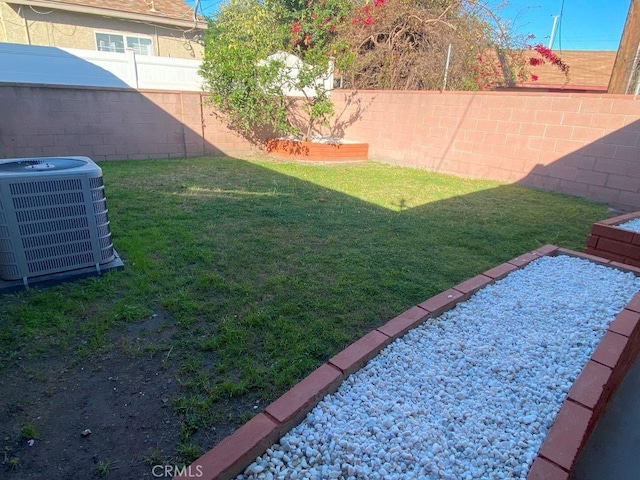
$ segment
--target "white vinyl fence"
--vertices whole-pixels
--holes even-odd
[[[202,91],[203,79],[198,72],[201,64],[200,60],[182,59],[141,55],[136,55],[133,50],[120,53],[7,43],[0,43],[0,83],[19,83],[76,86],[171,90],[178,91]],[[278,52],[267,59],[282,61],[285,65],[282,76],[296,79],[303,62],[296,56],[282,52]],[[303,92],[289,86],[285,79],[283,86],[286,96],[315,96],[315,88],[306,88]],[[333,89],[333,61],[328,67],[327,74],[318,79],[318,85],[323,85],[326,90]]]
[[[186,91],[201,91],[203,82],[198,72],[201,62],[196,60],[137,55],[131,50],[124,53],[119,53],[6,43],[0,43],[0,82],[78,86],[89,86],[123,88],[173,90]]]

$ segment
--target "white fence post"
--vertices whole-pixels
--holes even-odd
[[[128,76],[129,84],[134,88],[138,89],[138,79],[136,59],[135,51],[131,48],[127,48],[125,52],[127,60],[128,68]]]
[[[329,59],[327,75],[327,77],[325,80],[325,90],[329,91],[334,89],[334,81],[335,61],[335,57],[331,56]]]

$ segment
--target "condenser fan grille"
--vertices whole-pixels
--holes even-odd
[[[60,194],[33,195],[27,196],[14,196],[13,200],[14,208],[18,210],[32,209],[40,207],[48,207],[52,205],[80,205],[84,204],[83,191]]]
[[[65,191],[82,190],[82,183],[80,179],[69,179],[67,180],[43,181],[32,182],[14,183],[9,185],[11,195],[23,195],[47,193]]]
[[[34,210],[15,211],[19,225],[26,224],[30,222],[52,219],[52,218],[61,219],[87,216],[86,205],[71,205],[73,206],[68,206],[53,208],[45,208]]]
[[[29,249],[52,245],[63,245],[69,243],[81,241],[90,241],[90,234],[88,229],[81,230],[75,230],[51,234],[23,237],[22,242],[24,248]]]
[[[35,271],[42,272],[61,271],[78,268],[78,265],[90,265],[93,260],[93,256],[90,252],[78,255],[67,255],[60,258],[50,259],[46,259],[30,263],[30,267]]]
[[[65,269],[71,265],[90,266],[113,257],[113,253],[110,233],[105,234],[107,238],[97,239],[102,246],[97,261],[94,257],[93,245],[91,241],[91,231],[88,220],[87,203],[81,181],[54,181],[28,182],[32,185],[12,184],[10,190],[16,192],[41,192],[40,194],[14,195],[12,199],[19,228],[24,226],[47,231],[42,228],[38,228],[39,222],[46,219],[46,224],[58,232],[57,236],[48,233],[23,236],[22,241],[29,275],[36,275],[53,270]],[[90,190],[95,214],[105,213],[106,208],[103,188]],[[82,228],[75,226],[63,230],[65,225],[73,224],[78,217],[85,220],[86,226]],[[71,188],[75,190],[64,191]]]
[[[0,278],[7,280],[21,279],[69,270],[100,265],[114,260],[115,254],[112,243],[101,171],[94,162],[74,159],[48,159],[0,163]],[[95,168],[74,175],[73,170],[88,163]],[[3,179],[4,174],[11,173],[11,178]]]
[[[34,223],[23,223],[19,225],[19,230],[22,237],[31,235],[61,231],[72,231],[87,228],[88,226],[88,221],[85,215],[84,217],[66,218],[67,219],[62,218],[51,221],[45,221]],[[108,234],[108,227],[106,231],[103,235]]]

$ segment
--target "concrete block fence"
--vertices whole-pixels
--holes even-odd
[[[287,392],[269,405],[260,413],[189,466],[184,475],[175,479],[189,478],[189,472],[199,472],[203,480],[227,480],[235,477],[288,431],[301,422],[325,395],[335,392],[345,378],[359,369],[391,342],[425,321],[453,308],[458,303],[464,301],[480,289],[545,255],[568,255],[582,258],[640,275],[640,269],[600,257],[547,245],[486,271],[413,307],[356,341],[334,356]],[[640,350],[640,293],[637,293],[609,326],[597,348],[570,390],[528,474],[528,480],[567,480],[580,452],[603,412],[606,405]]]
[[[513,182],[601,201],[626,211],[640,210],[640,102],[631,96],[596,94],[521,92],[348,91],[334,90],[331,95],[336,107],[330,134],[369,144],[369,158],[393,164],[465,176]],[[254,144],[229,129],[218,118],[201,93],[151,90],[82,88],[0,83],[0,103],[4,111],[0,119],[0,158],[34,156],[85,155],[97,160],[182,157],[203,155],[244,157],[263,152],[268,134],[257,132]]]
[[[199,92],[188,92],[69,87],[0,84],[0,105],[4,113],[0,117],[0,158],[71,155],[87,156],[96,161],[128,159],[175,158],[209,155],[214,156],[243,156],[255,154],[258,150],[242,137],[231,131],[216,117]]]
[[[363,91],[353,92],[334,90],[332,94],[336,111],[335,134],[369,143],[369,158],[399,165],[464,176],[502,180],[579,196],[605,202],[625,210],[640,209],[640,102],[628,95],[494,92]]]

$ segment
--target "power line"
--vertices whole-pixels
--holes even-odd
[[[207,11],[217,10],[218,6],[226,1],[227,0],[208,0],[210,1],[202,2],[200,4],[200,12],[204,15]],[[205,7],[204,3],[208,4]]]

